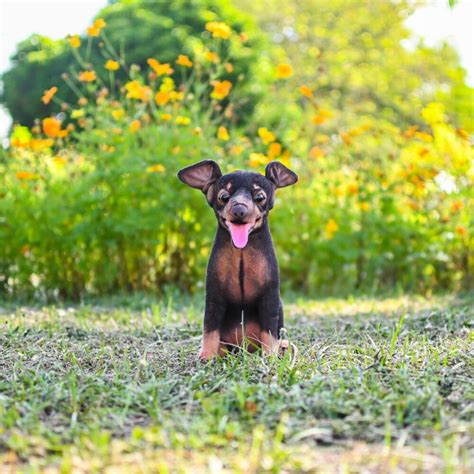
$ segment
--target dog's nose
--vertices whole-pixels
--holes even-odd
[[[241,219],[246,217],[248,213],[249,212],[247,206],[239,203],[234,205],[231,209],[231,214],[234,219]]]

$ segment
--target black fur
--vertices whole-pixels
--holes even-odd
[[[181,170],[178,174],[179,179],[192,187],[200,189],[205,193],[209,204],[214,210],[218,223],[215,239],[207,268],[204,329],[205,334],[218,329],[222,335],[240,324],[243,316],[244,321],[252,320],[258,323],[263,330],[278,338],[283,327],[283,310],[280,298],[278,265],[273,245],[268,222],[268,215],[274,204],[275,189],[293,184],[297,181],[297,175],[278,162],[271,162],[266,169],[266,175],[244,171],[238,171],[223,175],[215,162],[207,160]],[[229,202],[241,200],[253,203],[259,227],[250,233],[247,245],[241,250],[234,247],[226,223],[225,203],[218,199],[219,192],[228,194]],[[224,262],[219,261],[223,254],[237,261],[223,277]],[[267,198],[262,203],[256,202],[258,192],[255,185],[262,189]],[[266,269],[262,272],[262,277],[255,281],[256,267]],[[225,276],[235,270],[235,275]],[[245,288],[250,289],[246,295]],[[238,220],[229,222],[239,223]]]

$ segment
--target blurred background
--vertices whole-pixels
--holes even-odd
[[[7,1],[2,3],[2,63],[0,178],[0,296],[78,299],[90,295],[138,292],[200,292],[215,227],[214,218],[201,193],[185,188],[176,178],[177,169],[207,157],[217,160],[225,172],[244,167],[259,172],[275,158],[299,173],[298,186],[280,191],[270,222],[281,268],[283,289],[313,296],[472,290],[474,269],[473,62],[472,18],[474,5],[469,1],[259,0],[184,0],[166,1],[120,0],[79,2]]]

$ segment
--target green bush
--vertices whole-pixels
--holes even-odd
[[[467,132],[454,126],[442,103],[422,104],[414,125],[362,112],[339,110],[315,85],[293,83],[300,73],[287,63],[273,64],[262,75],[275,74],[272,96],[282,112],[279,122],[271,113],[271,128],[259,109],[260,123],[253,121],[243,129],[236,120],[234,103],[242,92],[229,76],[234,64],[231,56],[222,57],[222,51],[239,51],[239,44],[247,41],[225,24],[207,24],[208,38],[189,57],[158,62],[159,56],[143,67],[127,64],[121,55],[113,56],[106,68],[83,67],[66,78],[78,97],[73,103],[63,103],[54,88],[44,95],[45,101],[57,101],[63,114],[46,118],[30,129],[17,126],[11,137],[11,147],[0,156],[0,289],[7,293],[25,293],[77,298],[87,294],[100,294],[118,291],[162,291],[170,284],[194,292],[202,283],[216,224],[203,196],[180,185],[175,173],[184,166],[209,157],[218,161],[225,172],[244,166],[260,172],[270,160],[279,159],[297,172],[301,181],[294,187],[280,191],[270,221],[281,268],[283,286],[312,294],[399,289],[430,292],[436,289],[468,289],[473,287],[473,153]],[[80,64],[88,63],[87,50],[75,50]],[[99,22],[100,38],[105,42],[104,24]]]

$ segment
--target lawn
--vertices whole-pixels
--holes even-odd
[[[152,300],[146,297],[114,298],[81,305],[49,307],[4,304],[0,310],[0,472],[246,472],[469,472],[472,457],[473,413],[472,329],[474,310],[472,297],[439,296],[430,298],[410,297],[380,299],[322,300],[287,298],[286,311],[288,335],[300,351],[296,360],[289,355],[279,360],[243,352],[205,365],[195,362],[199,345],[202,308],[202,300]]]

